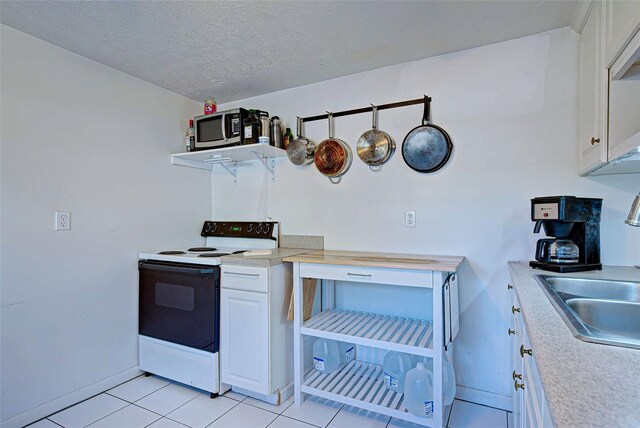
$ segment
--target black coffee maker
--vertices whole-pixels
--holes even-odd
[[[592,198],[580,198],[573,196],[534,197],[531,201],[531,218],[535,222],[534,233],[538,233],[542,225],[546,235],[554,238],[541,239],[537,241],[535,261],[531,261],[530,266],[540,269],[563,273],[568,272],[576,272],[602,269],[600,258],[600,237],[599,226],[601,215],[602,199]]]

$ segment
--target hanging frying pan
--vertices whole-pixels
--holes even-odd
[[[422,124],[412,129],[406,136],[402,145],[402,155],[405,162],[408,166],[416,171],[423,173],[432,173],[442,168],[448,161],[452,152],[453,145],[447,132],[442,128],[430,122],[430,107],[431,97],[424,96],[424,110]]]

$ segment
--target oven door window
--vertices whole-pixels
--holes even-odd
[[[139,270],[140,275],[139,290],[139,334],[210,352],[218,352],[219,302],[219,276],[217,267],[145,262],[141,262]]]

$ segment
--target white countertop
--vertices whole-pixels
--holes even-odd
[[[533,277],[536,273],[563,276],[640,281],[640,270],[632,267],[604,266],[603,270],[568,274],[558,274],[530,268],[527,262],[510,262],[509,267],[513,284],[521,305],[525,323],[552,418],[556,427],[640,427],[640,350],[590,343],[575,338]]]

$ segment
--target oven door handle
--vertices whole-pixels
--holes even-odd
[[[204,275],[208,274],[210,275],[214,274],[214,268],[191,267],[161,264],[151,263],[140,261],[139,264],[139,270],[151,270],[169,272],[175,273],[196,274]]]

